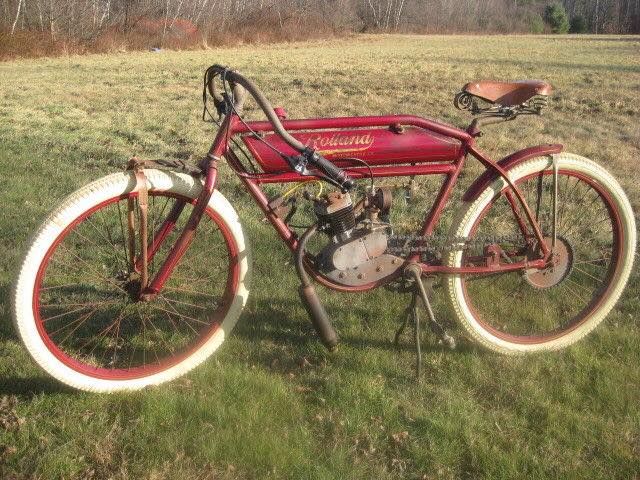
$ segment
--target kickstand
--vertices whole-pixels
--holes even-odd
[[[412,295],[411,301],[405,313],[403,322],[395,334],[394,343],[398,345],[400,336],[404,331],[409,321],[409,316],[412,319],[414,328],[414,338],[416,354],[416,381],[419,382],[421,378],[422,361],[421,350],[421,335],[420,316],[418,310],[418,297],[427,311],[428,315],[429,326],[432,332],[438,337],[440,341],[450,349],[454,349],[456,345],[455,339],[447,333],[445,329],[436,319],[427,294],[427,288],[431,293],[431,283],[429,283],[426,290],[421,278],[422,274],[420,267],[416,265],[407,267],[406,274],[414,278],[416,287]]]
[[[404,310],[403,315],[403,321],[402,323],[396,332],[394,338],[394,343],[397,347],[399,345],[399,341],[401,336],[409,322],[409,318],[412,317],[413,311],[416,305],[416,297],[415,293],[411,296],[411,301],[408,307]]]
[[[422,370],[422,351],[420,341],[421,341],[420,330],[420,316],[418,313],[418,295],[414,292],[411,296],[411,301],[404,312],[404,320],[396,332],[393,342],[397,347],[400,343],[400,338],[409,323],[410,318],[413,325],[413,337],[416,350],[416,381],[420,382],[420,373]]]
[[[395,334],[394,343],[398,347],[400,338],[409,323],[410,318],[413,326],[413,333],[416,356],[416,381],[420,382],[422,362],[421,347],[421,333],[420,318],[418,310],[418,296],[416,292],[414,292],[411,297],[410,304],[404,312],[404,318],[403,322]]]

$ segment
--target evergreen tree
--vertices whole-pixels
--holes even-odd
[[[585,33],[587,30],[587,23],[583,16],[578,15],[571,18],[570,26],[569,31],[571,33]]]
[[[553,33],[567,33],[569,30],[569,20],[565,9],[563,5],[559,3],[548,5],[545,9],[545,20],[550,26]]]

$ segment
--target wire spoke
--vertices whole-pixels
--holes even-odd
[[[112,370],[114,368],[118,350],[120,337],[120,331],[122,319],[124,318],[124,312],[125,308],[124,306],[119,310],[118,316],[116,320],[117,324],[115,333],[114,338],[113,352],[110,364]],[[100,359],[103,360],[105,355],[108,353],[108,349],[106,349]]]
[[[581,290],[588,294],[593,295],[594,291],[580,284],[573,280],[569,277],[568,276],[565,280],[570,282],[580,289]]]
[[[137,312],[139,318],[143,321],[143,343],[144,347],[143,354],[143,362],[146,366],[146,353],[147,349],[146,330],[146,324],[147,320],[146,315],[144,317],[140,311]],[[161,363],[157,355],[156,348],[151,349],[155,358],[157,364],[160,365]]]
[[[84,221],[90,226],[92,227],[95,232],[113,248],[113,254],[115,258],[121,261],[122,259],[119,253],[117,253],[119,249],[116,247],[115,243],[112,238],[110,231],[106,225],[103,217],[100,222],[103,228],[107,233],[106,235],[95,225],[91,217],[87,217]],[[104,210],[100,210],[101,217],[104,213]],[[96,222],[98,222],[98,217],[99,216],[95,215]],[[124,264],[126,266],[126,258]]]
[[[106,277],[99,272],[94,269],[88,262],[84,260],[76,254],[72,252],[65,246],[61,245],[58,247],[61,247],[68,252],[84,265],[86,265],[93,273],[95,277],[110,284],[126,294],[129,294],[126,290],[112,280]]]
[[[558,187],[557,233],[571,251],[568,267],[570,274],[555,283],[550,267],[541,270],[541,278],[547,278],[541,285],[527,282],[525,270],[517,282],[516,277],[501,275],[462,276],[465,297],[471,311],[479,323],[485,323],[506,334],[524,338],[531,335],[542,336],[564,334],[564,329],[586,318],[594,303],[606,290],[615,251],[616,226],[612,219],[611,207],[598,185],[589,183],[570,171],[560,169]],[[553,213],[553,177],[550,169],[518,179],[517,183],[545,237],[549,236]],[[503,193],[492,200],[488,207],[480,213],[471,229],[474,238],[518,232],[518,221],[506,197]],[[482,263],[482,248],[463,252],[462,264]],[[529,254],[523,250],[515,251],[504,242],[498,243],[513,261],[527,260]],[[477,250],[481,252],[477,259],[471,255]]]
[[[105,301],[101,302],[95,302],[73,303],[60,303],[40,304],[40,306],[44,308],[59,307],[66,307],[64,306],[71,307],[91,306],[95,306],[110,305],[120,303],[115,301]]]
[[[582,302],[584,304],[588,303],[588,300],[587,300],[582,297],[571,288],[570,289],[569,285],[563,282],[559,285],[564,288],[568,291],[576,298]]]
[[[205,296],[213,298],[218,298],[218,296],[216,295],[211,294],[193,290],[184,288],[173,287],[164,285],[162,289],[168,290],[182,292],[190,294],[193,294],[201,296]]]
[[[574,270],[579,272],[599,282],[600,283],[602,283],[604,279],[596,277],[593,275],[585,271],[574,265]]]
[[[89,307],[85,306],[60,314],[50,317],[48,317],[42,320],[42,323],[55,319],[64,317],[65,316],[84,310]]]
[[[157,305],[150,305],[154,308],[157,308],[170,314],[174,314],[181,318],[205,325],[208,325],[208,323],[202,321],[186,315],[180,313],[168,302],[164,296],[158,295],[165,303],[170,309],[170,310],[163,309],[163,308]],[[183,322],[192,329],[194,333],[199,334],[199,332],[193,328],[189,322]]]
[[[148,320],[152,328],[157,332],[158,336],[158,337],[165,345],[169,350],[172,356],[175,356],[175,353],[172,347],[168,344],[164,338],[163,334],[164,332],[156,327],[150,317]]]
[[[590,260],[584,260],[576,262],[573,263],[574,266],[578,265],[587,264],[596,264],[597,266],[596,262],[600,262],[604,261],[611,260],[611,257],[603,257],[599,258]]]
[[[168,301],[176,304],[185,305],[191,307],[192,307],[203,310],[209,310],[205,307],[186,302],[173,299],[172,299],[165,296],[163,298]]]
[[[121,242],[117,242],[114,238],[111,232],[111,228],[108,227],[106,222],[104,218],[105,213],[107,209],[100,211],[100,217],[102,218],[101,222],[107,234],[106,239],[103,234],[103,236],[111,245],[116,252],[120,248],[115,244],[120,243],[124,246],[124,237]],[[127,262],[126,251],[126,250],[117,254],[117,258],[121,258],[126,271],[128,260]],[[121,254],[123,254],[126,256],[121,257]],[[97,222],[97,216],[96,219]]]
[[[74,329],[65,336],[63,340],[60,341],[60,346],[64,345],[64,344],[69,337],[76,331],[98,310],[96,309],[95,309],[80,317],[77,321],[79,322],[74,328]],[[60,329],[55,332],[51,333],[50,336],[52,336],[56,333],[63,329]]]
[[[67,284],[50,286],[48,287],[44,287],[40,288],[40,291],[45,291],[57,289],[66,288],[68,287],[82,285],[81,283],[69,283]],[[49,280],[50,276],[50,275],[46,276]]]

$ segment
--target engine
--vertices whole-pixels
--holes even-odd
[[[349,193],[333,192],[314,201],[314,210],[319,222],[319,229],[327,234],[336,243],[349,239],[356,225],[356,221],[353,204]]]
[[[379,187],[374,194],[369,193],[361,202],[354,206],[349,193],[332,192],[314,201],[314,210],[318,220],[318,228],[329,237],[329,244],[322,249],[316,258],[318,267],[325,275],[339,283],[355,286],[373,282],[388,275],[394,270],[400,267],[401,263],[397,257],[385,253],[388,245],[388,236],[391,229],[389,223],[383,220],[388,214],[392,203],[391,190]]]

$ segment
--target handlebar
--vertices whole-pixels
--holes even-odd
[[[323,171],[330,179],[337,183],[337,186],[343,190],[348,191],[354,186],[354,182],[345,171],[338,167],[330,161],[325,158],[318,153],[309,148],[305,149],[309,152],[308,163],[309,163]]]
[[[344,190],[350,190],[355,182],[341,169],[315,151],[298,140],[286,131],[269,101],[254,83],[236,71],[231,70],[226,67],[217,64],[210,67],[207,71],[205,81],[209,92],[217,104],[223,104],[226,99],[216,91],[214,79],[217,75],[221,75],[224,80],[228,80],[231,86],[235,100],[234,107],[237,112],[241,112],[247,91],[253,97],[272,125],[276,134],[280,136],[290,147],[299,152],[305,163],[316,167],[324,173],[331,181]]]

